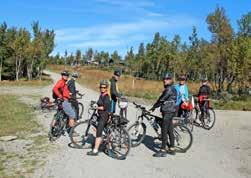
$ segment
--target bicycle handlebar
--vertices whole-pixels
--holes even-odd
[[[150,114],[150,110],[149,112],[145,107],[134,102],[132,103],[136,106],[134,107],[141,109],[143,112],[148,113]]]

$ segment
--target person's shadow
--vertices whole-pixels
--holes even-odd
[[[158,139],[148,135],[146,135],[142,143],[150,150],[154,152],[157,152],[160,148],[161,142],[158,142]]]

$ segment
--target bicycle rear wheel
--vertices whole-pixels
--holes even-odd
[[[141,144],[145,137],[146,133],[146,125],[143,123],[140,124],[139,122],[136,122],[130,126],[129,127],[127,130],[130,136],[131,140],[131,147],[135,147]]]
[[[107,135],[107,140],[111,141],[112,150],[114,154],[115,158],[120,160],[125,159],[128,154],[129,154],[131,145],[130,135],[128,133],[123,127],[117,127],[113,129],[112,129],[111,133]]]
[[[77,123],[74,127],[72,127],[70,134],[70,138],[71,142],[74,147],[79,149],[92,148],[93,145],[95,141],[96,131],[96,130],[89,122],[89,120],[88,120]]]
[[[203,128],[208,129],[206,130],[210,130],[215,124],[216,119],[215,112],[212,108],[209,108],[205,114],[205,116],[203,118]]]
[[[191,146],[193,141],[193,137],[191,131],[185,126],[181,124],[177,124],[176,126],[175,124],[174,131],[175,141],[175,145],[177,149],[177,151],[184,152],[186,152]]]

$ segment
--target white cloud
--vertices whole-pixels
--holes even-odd
[[[61,29],[56,30],[56,43],[61,46],[57,46],[62,49],[62,47],[73,49],[85,49],[89,47],[100,50],[101,49],[116,49],[121,51],[125,51],[136,43],[144,42],[152,40],[153,36],[155,32],[161,32],[162,36],[169,32],[184,28],[191,27],[197,23],[196,19],[185,15],[163,15],[158,13],[156,14],[150,14],[144,18],[138,20],[133,22],[121,23],[112,23],[108,24],[85,27],[81,27]]]

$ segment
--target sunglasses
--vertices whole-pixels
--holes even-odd
[[[100,89],[106,89],[108,87],[102,87],[101,85]]]

